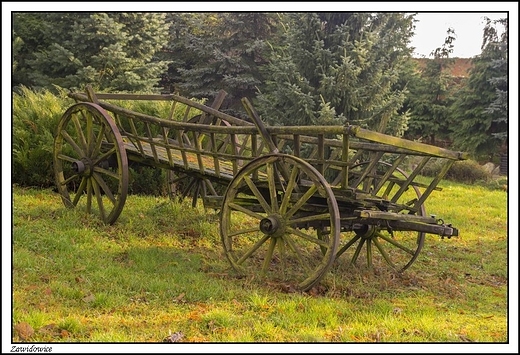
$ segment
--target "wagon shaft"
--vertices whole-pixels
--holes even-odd
[[[143,95],[96,93],[88,86],[85,93],[70,93],[77,103],[67,110],[59,124],[55,141],[54,164],[58,190],[67,207],[83,207],[90,213],[97,213],[105,223],[114,223],[122,211],[128,192],[128,160],[167,170],[171,195],[191,196],[194,207],[201,198],[205,207],[221,209],[220,232],[225,253],[235,271],[282,282],[289,279],[302,289],[309,289],[321,280],[335,261],[378,267],[385,264],[398,271],[403,271],[415,261],[424,244],[426,234],[450,237],[460,234],[456,228],[426,213],[425,203],[454,162],[468,158],[467,154],[370,131],[357,126],[266,126],[247,98],[242,100],[249,121],[218,111],[226,94],[221,91],[210,106],[176,95]],[[130,101],[156,101],[167,105],[164,117],[157,117],[124,108]],[[429,179],[421,175],[422,170],[432,162],[442,163],[442,167],[437,176]]]

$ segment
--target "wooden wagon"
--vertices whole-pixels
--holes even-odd
[[[114,223],[122,211],[127,197],[129,180],[128,161],[133,161],[165,169],[175,178],[174,184],[183,186],[185,195],[192,196],[194,205],[202,199],[205,207],[219,209],[220,233],[224,252],[234,270],[247,276],[267,278],[292,283],[304,291],[319,283],[335,261],[371,267],[385,265],[397,271],[404,271],[416,260],[424,244],[426,233],[449,237],[458,235],[457,229],[438,218],[426,214],[425,202],[455,161],[465,159],[465,154],[375,132],[356,126],[266,126],[247,99],[241,100],[250,120],[246,120],[218,111],[226,93],[221,92],[210,107],[177,95],[144,95],[96,93],[88,87],[85,93],[70,93],[77,102],[65,112],[57,129],[54,151],[54,165],[57,188],[66,206],[80,208],[98,215],[106,224]],[[161,118],[126,109],[115,103],[127,100],[166,100],[172,103],[169,116]],[[428,180],[419,174],[432,159],[441,162],[443,166],[438,175]],[[174,120],[174,114],[182,110],[182,120]]]

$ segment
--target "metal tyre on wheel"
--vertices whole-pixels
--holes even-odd
[[[288,283],[302,290],[309,290],[322,279],[333,263],[339,240],[340,224],[337,202],[327,182],[317,170],[305,161],[293,156],[278,154],[272,154],[257,158],[243,167],[230,183],[225,194],[221,210],[220,230],[225,253],[233,268],[246,277],[266,279],[272,282]],[[317,237],[316,229],[328,228],[332,231],[326,241]]]
[[[339,249],[337,256],[342,264],[346,262],[349,267],[353,265],[379,268],[388,267],[393,271],[402,272],[411,266],[418,256],[424,244],[425,233],[414,231],[394,230],[383,223],[379,225],[360,224],[354,227],[352,231],[341,233],[343,245]],[[390,179],[383,185],[378,182],[382,181],[376,177],[383,177],[391,168],[391,164],[384,162],[378,162],[373,172],[359,183],[357,188],[366,192],[384,196],[385,200],[392,201],[397,204],[411,206],[415,200],[421,198],[421,193],[417,186],[410,187],[400,196],[396,195],[409,175],[397,168],[392,173],[394,179]],[[367,161],[355,165],[351,168],[351,172],[362,171],[371,163]],[[426,216],[426,211],[423,203],[415,214],[419,216]],[[398,213],[409,213],[409,210],[403,210]],[[379,191],[373,191],[375,186],[379,187]]]
[[[54,164],[55,178],[58,191],[66,207],[82,207],[89,213],[97,214],[105,224],[111,224],[115,222],[122,211],[127,195],[129,174],[127,157],[122,138],[112,118],[99,105],[84,102],[76,104],[70,107],[61,118],[54,143]]]

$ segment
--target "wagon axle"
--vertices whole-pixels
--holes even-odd
[[[85,157],[80,160],[75,160],[77,161],[72,162],[71,166],[72,170],[81,176],[88,177],[92,176],[94,170],[94,166],[97,166],[103,169],[108,169],[115,166],[111,158],[101,161],[96,164],[93,163],[91,159]]]

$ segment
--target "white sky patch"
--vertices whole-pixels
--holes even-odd
[[[493,20],[497,20],[508,16],[507,12],[497,13],[469,13],[424,12],[416,14],[415,19],[419,21],[415,23],[416,28],[414,37],[412,39],[411,46],[415,48],[414,53],[414,57],[424,57],[429,58],[431,52],[443,45],[447,35],[448,27],[454,29],[455,33],[454,50],[450,57],[470,58],[481,54],[481,48],[483,37],[483,30],[485,26],[485,17]],[[500,25],[499,30],[504,28]]]

